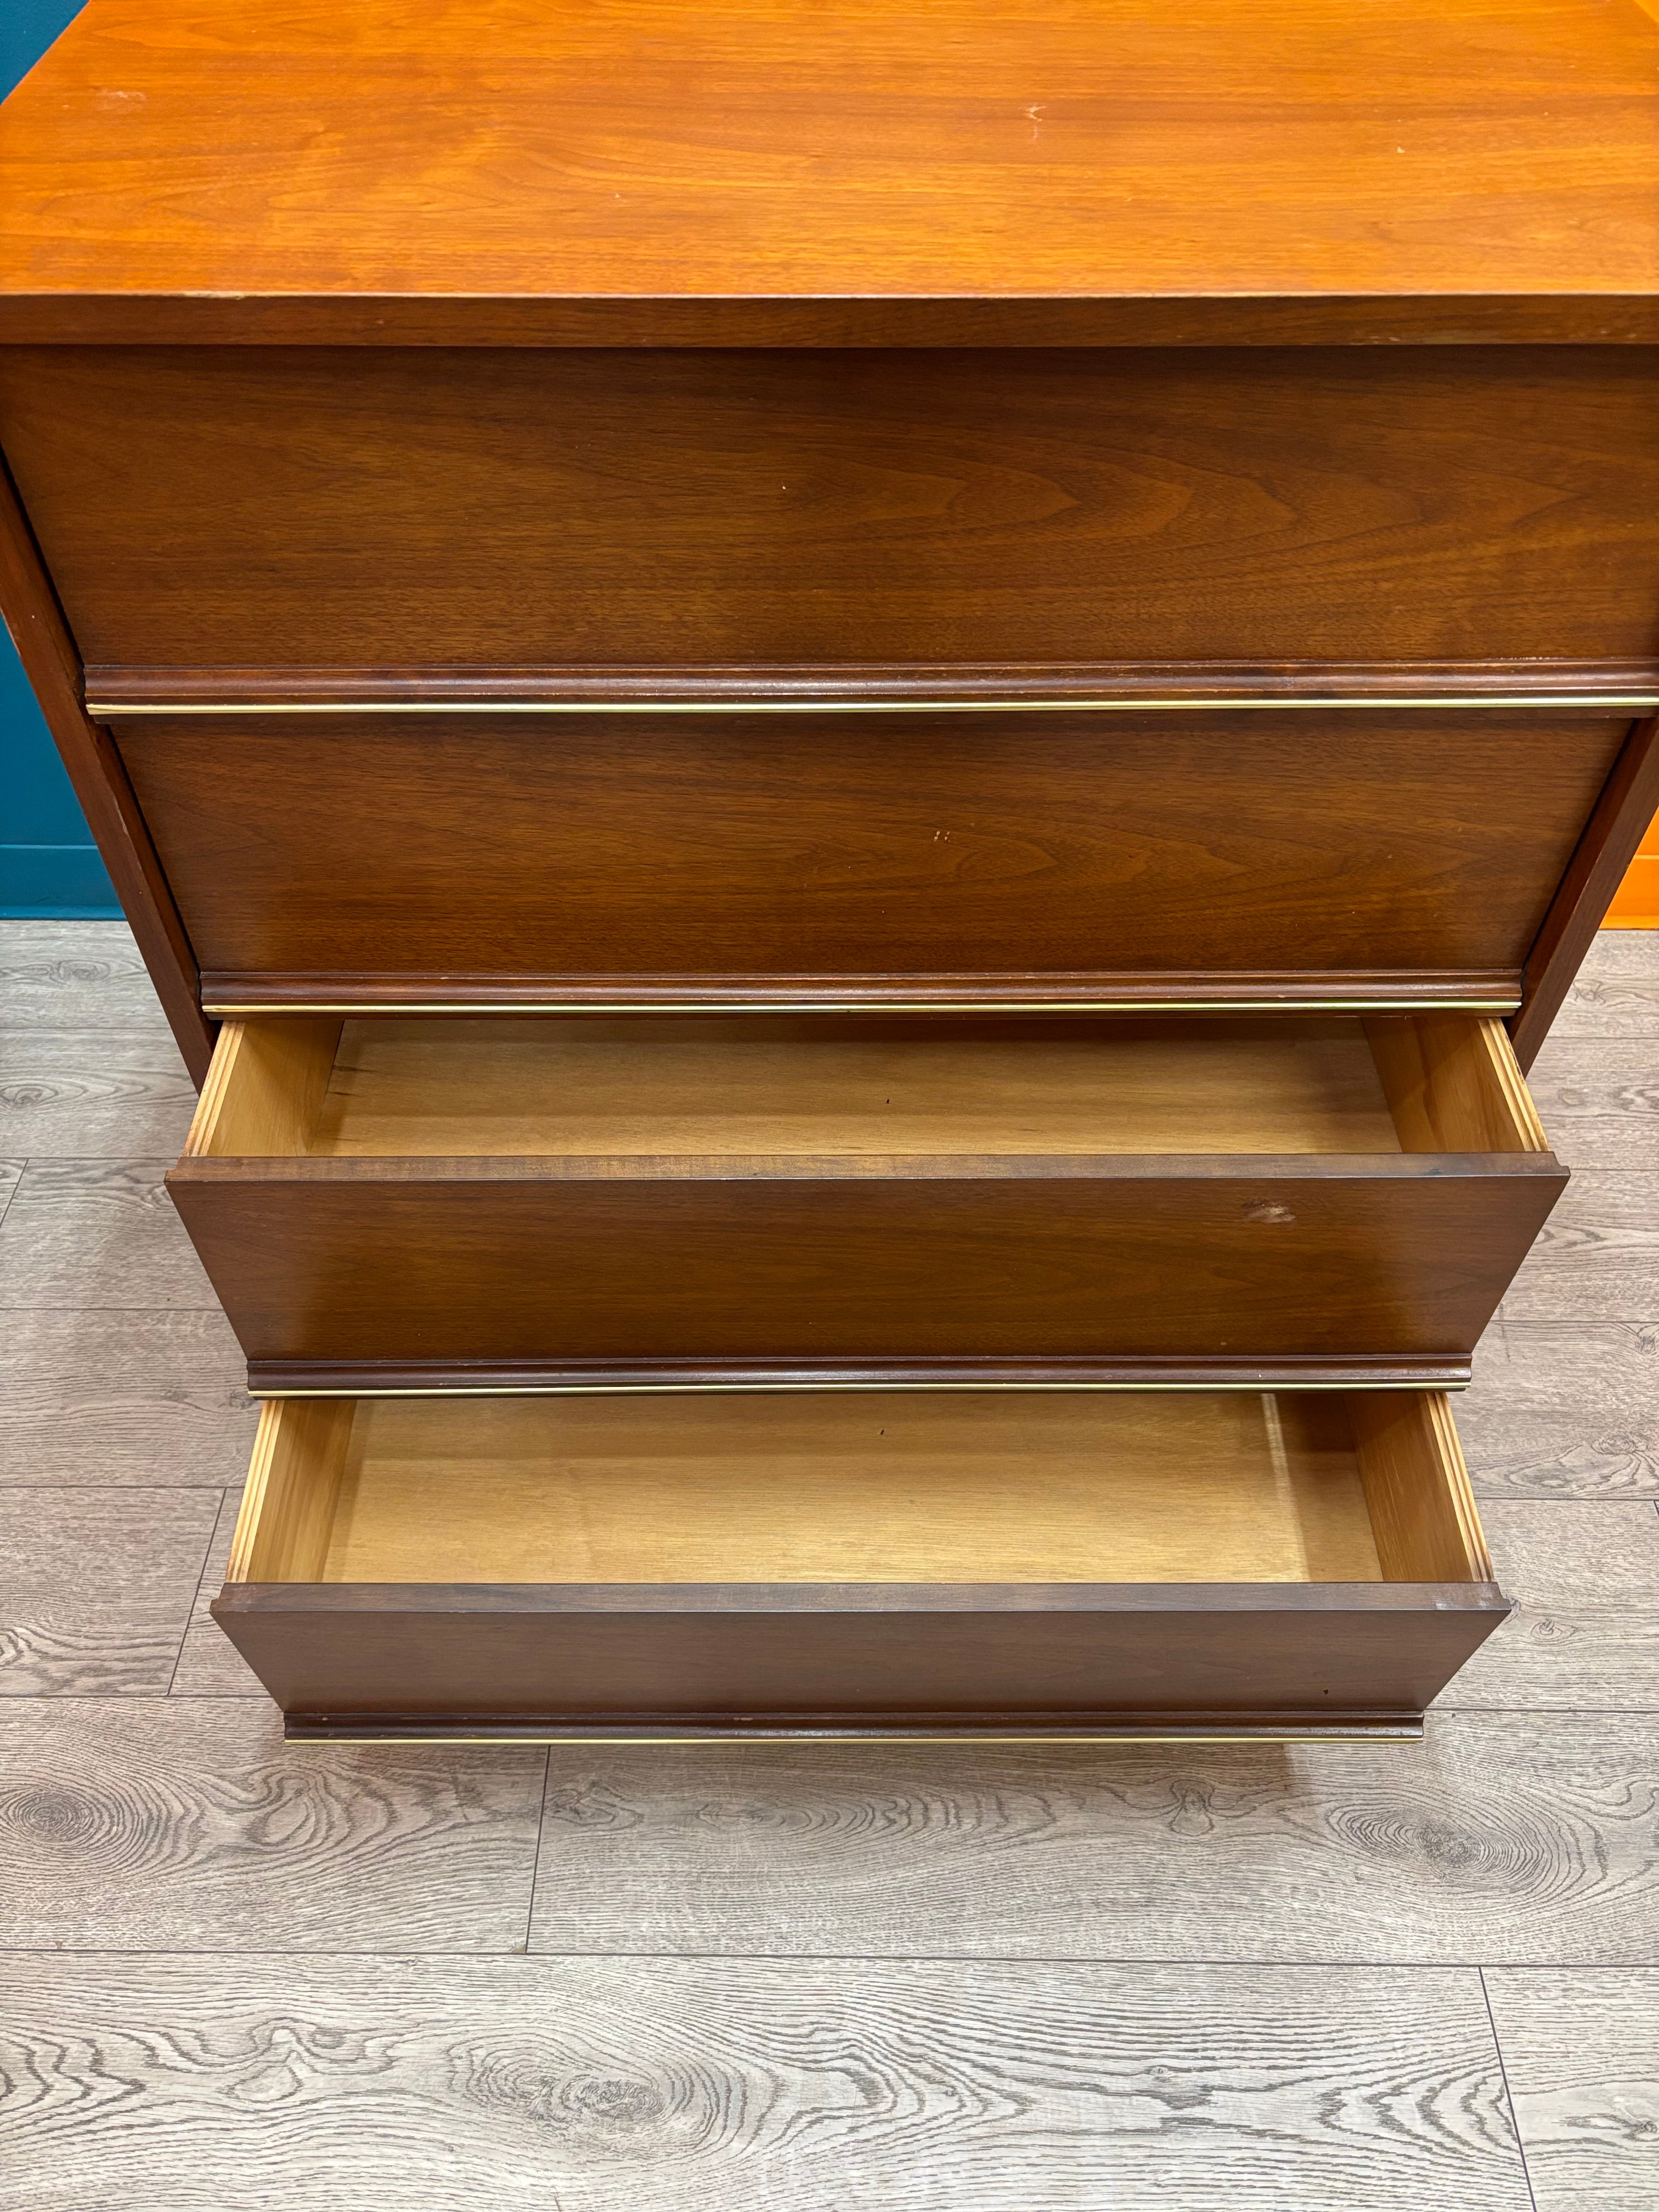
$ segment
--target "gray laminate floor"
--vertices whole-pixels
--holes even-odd
[[[1486,1342],[1459,1415],[1499,1572],[1523,1607],[1435,1711],[1421,1747],[285,1748],[270,1711],[203,1610],[219,1579],[252,1427],[234,1345],[160,1185],[186,1127],[191,1094],[129,937],[119,925],[0,923],[0,2206],[36,2212],[381,2212],[510,2207],[537,2212],[1044,2212],[1060,2207],[1297,2212],[1656,2212],[1659,2185],[1659,934],[1604,936],[1535,1073],[1542,1118],[1576,1179]]]

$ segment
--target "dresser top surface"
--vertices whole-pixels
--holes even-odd
[[[1619,301],[1659,295],[1659,22],[1635,0],[828,0],[810,9],[777,0],[94,0],[0,110],[0,336],[70,335],[18,317],[27,301],[181,296],[708,301],[797,300],[1416,302],[1401,335],[1454,335],[1457,300]]]

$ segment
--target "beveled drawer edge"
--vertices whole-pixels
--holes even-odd
[[[1442,1392],[1468,1388],[1473,1373],[1471,1356],[1451,1354],[1416,1358],[1170,1360],[973,1360],[922,1362],[659,1361],[470,1363],[253,1361],[247,1367],[247,1394],[259,1400],[386,1397],[698,1395],[820,1391],[1042,1391],[1052,1392],[1377,1391]]]
[[[1522,1003],[1519,991],[1475,997],[1419,995],[1408,999],[1363,994],[1345,998],[1219,998],[1058,1000],[1040,997],[950,1000],[861,998],[757,1000],[726,998],[715,990],[694,998],[644,1000],[547,999],[496,1001],[453,997],[443,1000],[354,1000],[295,998],[255,1001],[204,998],[203,1011],[214,1018],[230,1020],[267,1015],[508,1015],[539,1012],[617,1016],[683,1014],[691,1012],[844,1015],[860,1010],[901,1015],[1088,1014],[1364,1012],[1436,1011],[1496,1015],[1513,1013]]]
[[[899,1016],[1180,1014],[1364,1013],[1436,1011],[1505,1017],[1518,1012],[1519,994],[1500,998],[1308,1000],[1287,1006],[1283,1001],[1266,1000],[1000,1000],[953,1001],[734,1001],[717,996],[664,1002],[558,1000],[507,1002],[449,1000],[391,1002],[294,1000],[269,1002],[204,1001],[204,1012],[215,1020],[233,1021],[264,1015],[412,1016],[503,1016],[524,1014],[618,1016],[763,1013],[830,1016],[862,1010]]]
[[[1435,1012],[1508,1016],[1523,1003],[1520,969],[1301,969],[957,972],[934,970],[830,975],[817,972],[771,976],[731,971],[700,976],[503,971],[393,974],[372,970],[204,970],[200,1003],[209,1015],[225,1021],[267,1015],[509,1015],[532,1013],[624,1016],[701,1012],[844,1016],[862,1013],[914,1016],[1398,1013]]]
[[[102,716],[194,714],[628,712],[805,714],[810,713],[1100,711],[1306,708],[1475,708],[1627,709],[1659,703],[1659,661],[1650,658],[1510,658],[1491,660],[1081,660],[1018,663],[921,661],[426,664],[93,665],[83,671],[89,712]]]
[[[97,714],[639,712],[805,714],[823,712],[1190,711],[1285,708],[1626,709],[1659,703],[1659,658],[1512,657],[1443,660],[1084,659],[1024,662],[851,661],[581,662],[347,664],[94,664],[84,669],[84,693]]]
[[[1359,1614],[1414,1619],[1508,1618],[1514,1606],[1497,1583],[1469,1582],[1030,1583],[720,1582],[712,1583],[448,1583],[274,1581],[227,1581],[212,1607],[219,1619],[353,1619],[588,1623],[595,1620],[696,1620],[726,1623],[747,1618],[878,1621],[899,1617],[1028,1622],[1039,1617],[1103,1620],[1306,1620]],[[1021,1718],[1023,1724],[1122,1724],[1123,1711],[1106,1704],[1098,1707],[881,1708],[888,1721],[935,1730]],[[1198,1705],[1182,1708],[1146,1706],[1139,1717],[1150,1725],[1189,1721],[1212,1726],[1257,1718],[1249,1710]],[[804,1705],[768,1709],[781,1723],[845,1726],[872,1717],[872,1709]],[[574,1707],[548,1717],[556,1726],[617,1726],[614,1710]],[[757,1707],[744,1705],[703,1715],[708,1724],[738,1725],[757,1719]],[[508,1717],[478,1705],[450,1708],[446,1720],[481,1723]],[[1395,1718],[1394,1709],[1371,1702],[1352,1706],[1346,1719]],[[1287,1704],[1271,1715],[1280,1723],[1329,1717]],[[667,1707],[640,1708],[639,1723],[658,1727],[677,1717]]]
[[[656,700],[604,699],[451,701],[422,697],[393,700],[137,702],[88,698],[85,711],[94,720],[110,721],[151,717],[282,717],[318,715],[680,714],[763,715],[830,714],[1224,712],[1316,710],[1517,710],[1650,712],[1659,707],[1659,691],[1630,692],[1400,695],[1194,695],[1179,696],[1085,696],[1045,698],[918,697]]]
[[[690,1729],[551,1728],[538,1723],[458,1724],[453,1729],[429,1721],[338,1722],[291,1714],[284,1716],[284,1740],[291,1743],[495,1745],[502,1743],[685,1747],[754,1741],[1006,1744],[1054,1743],[1220,1744],[1238,1743],[1289,1744],[1312,1741],[1422,1741],[1423,1718],[1401,1717],[1341,1725],[1311,1721],[1304,1726],[1238,1724],[1235,1727],[1113,1724],[1094,1727],[996,1727],[928,1730],[902,1727],[744,1727]]]
[[[787,1382],[682,1383],[523,1383],[503,1385],[380,1385],[366,1381],[348,1386],[301,1387],[248,1382],[245,1394],[260,1404],[282,1400],[334,1400],[353,1398],[751,1395],[766,1392],[945,1391],[1019,1392],[1212,1393],[1228,1389],[1313,1392],[1408,1391],[1429,1394],[1462,1391],[1470,1387],[1473,1376],[1437,1370],[1422,1376],[1391,1380],[1274,1378],[1255,1382],[1229,1379],[1182,1381],[1036,1382],[969,1381],[950,1382],[846,1382],[836,1379]]]

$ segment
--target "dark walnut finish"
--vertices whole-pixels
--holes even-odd
[[[1619,712],[1316,708],[1211,713],[1028,708],[1009,711],[730,711],[140,716],[114,727],[217,1007],[328,998],[362,1006],[437,995],[453,1002],[642,1003],[719,998],[1090,1000],[1199,994],[1294,1000],[1303,978],[1324,1001],[1444,999],[1510,1011],[1549,901],[1623,744],[1630,717]]]
[[[1552,1158],[1499,1168],[1417,1160],[1325,1167],[1298,1159],[1079,1161],[1034,1176],[1024,1163],[951,1161],[922,1176],[876,1157],[856,1179],[831,1180],[799,1162],[726,1163],[719,1180],[682,1167],[650,1178],[633,1163],[586,1182],[538,1164],[483,1175],[467,1161],[386,1169],[354,1161],[297,1175],[209,1162],[173,1170],[167,1186],[242,1345],[270,1385],[295,1368],[326,1361],[339,1386],[371,1389],[380,1363],[514,1361],[530,1376],[556,1384],[571,1364],[628,1357],[792,1361],[870,1368],[927,1357],[1183,1362],[1192,1370],[1323,1357],[1344,1364],[1373,1352],[1467,1378],[1468,1357],[1566,1180]]]
[[[1659,717],[1649,716],[1633,726],[1577,848],[1526,963],[1524,1005],[1511,1027],[1517,1059],[1522,1071],[1529,1069],[1651,820],[1659,814]]]
[[[137,665],[559,662],[1638,659],[1659,655],[1659,416],[1651,350],[1619,347],[818,352],[0,349],[0,435],[87,660]]]
[[[1426,1703],[1510,1610],[1494,1583],[1443,1398],[829,1393],[777,1397],[278,1402],[266,1409],[217,1620],[285,1711],[289,1734],[682,1737],[732,1735],[1413,1735]]]
[[[198,963],[171,890],[109,731],[91,720],[85,709],[79,653],[9,476],[0,464],[0,603],[9,630],[121,902],[186,1065],[198,1085],[207,1074],[215,1030],[200,1009]]]
[[[171,1193],[242,1344],[266,1386],[289,1387],[325,1368],[337,1388],[374,1389],[376,1365],[505,1364],[551,1385],[597,1364],[702,1362],[883,1372],[889,1363],[985,1358],[1039,1376],[1054,1358],[1115,1373],[1139,1359],[1215,1378],[1277,1359],[1463,1372],[1471,1350],[1567,1178],[1548,1149],[1498,1022],[1445,1014],[1358,1020],[916,1020],[754,1015],[719,1019],[260,1020],[228,1024]]]

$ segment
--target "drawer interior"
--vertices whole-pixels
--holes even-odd
[[[1492,1577],[1447,1401],[1432,1393],[1036,1393],[971,1390],[272,1401],[265,1406],[227,1578],[234,1583],[1490,1583]]]
[[[427,1018],[276,1016],[226,1024],[186,1148],[187,1157],[880,1156],[1469,1152],[1548,1151],[1502,1023],[1491,1018],[1422,1014],[1364,1018],[915,1019],[806,1016]]]

